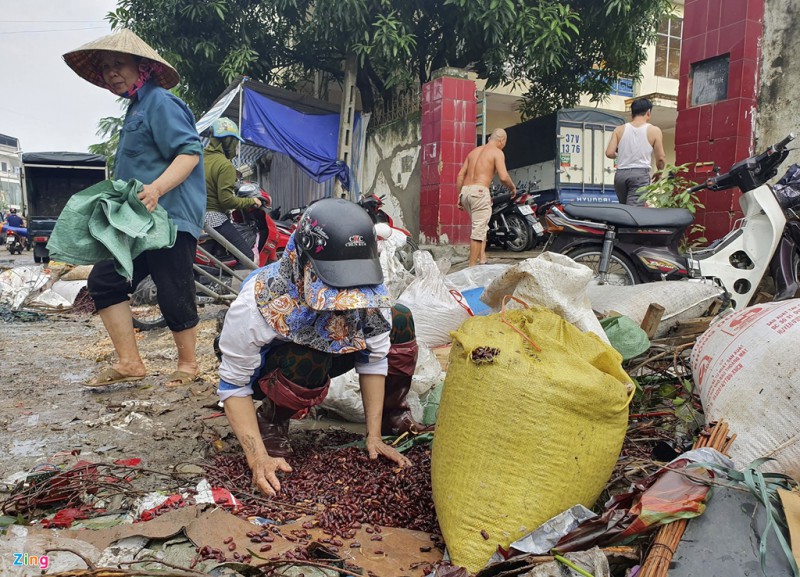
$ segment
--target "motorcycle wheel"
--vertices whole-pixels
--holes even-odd
[[[535,233],[529,223],[522,217],[517,214],[510,214],[505,217],[509,230],[515,232],[516,238],[506,242],[506,248],[513,252],[521,252],[527,250],[529,246],[535,238]]]
[[[610,258],[607,282],[608,285],[621,286],[625,286],[639,284],[638,276],[630,260],[622,253],[614,249]],[[602,252],[600,247],[583,247],[566,254],[575,261],[588,267],[594,272],[596,282],[599,278],[599,266]]]
[[[406,270],[412,271],[413,267],[413,253],[419,249],[418,244],[409,237],[408,237],[405,244],[395,252],[395,256]]]
[[[161,328],[166,326],[166,321],[161,312],[157,300],[157,288],[151,277],[148,274],[137,286],[130,298],[130,302],[133,319],[133,327],[142,330],[151,330],[157,328]]]

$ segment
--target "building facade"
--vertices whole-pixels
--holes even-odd
[[[648,57],[641,69],[639,80],[621,79],[612,88],[611,94],[602,102],[592,102],[587,96],[581,99],[579,107],[596,109],[629,119],[631,102],[637,98],[646,97],[653,101],[652,123],[660,127],[663,131],[667,163],[675,163],[675,135],[680,77],[680,65],[684,12],[684,0],[675,0],[673,16],[663,19],[657,34],[656,43],[647,48]],[[504,128],[517,124],[522,120],[517,109],[521,93],[507,86],[484,91],[485,81],[475,79],[479,102],[479,115],[482,104],[481,99],[485,97],[485,130],[488,135],[494,128]],[[481,128],[479,120],[479,133]]]
[[[422,87],[419,219],[421,242],[447,242],[457,244],[469,243],[470,222],[466,213],[457,209],[456,175],[468,152],[475,146],[476,136],[489,135],[494,128],[506,128],[521,123],[518,107],[522,93],[507,86],[487,91],[484,82],[459,71],[445,69],[434,74],[433,79]],[[592,103],[585,97],[578,107],[595,109],[629,119],[629,106],[636,98],[649,97],[654,103],[652,122],[662,129],[668,164],[675,162],[675,138],[683,27],[683,1],[676,1],[673,14],[662,21],[655,44],[648,49],[648,57],[637,80],[622,79],[613,86],[612,94],[601,103]]]
[[[4,134],[0,134],[0,209],[11,207],[21,208],[23,203],[22,198],[21,175],[21,152],[18,139]]]

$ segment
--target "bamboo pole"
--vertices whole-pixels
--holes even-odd
[[[686,519],[680,519],[664,526],[658,531],[648,554],[639,573],[639,577],[666,577],[672,559],[677,549],[688,522]],[[703,431],[692,448],[711,447],[726,455],[735,437],[735,434],[728,437],[729,429],[727,423],[721,421],[714,424],[710,431]]]

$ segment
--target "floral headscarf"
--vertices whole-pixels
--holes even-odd
[[[378,285],[344,289],[335,289],[324,284],[316,277],[310,264],[303,264],[292,235],[280,260],[263,268],[256,274],[254,290],[259,311],[267,323],[279,334],[295,343],[326,353],[343,354],[366,349],[366,339],[390,330],[390,324],[377,307],[387,308],[391,305],[385,285]]]

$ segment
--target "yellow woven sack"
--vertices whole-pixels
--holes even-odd
[[[591,507],[599,496],[615,465],[626,433],[631,380],[621,367],[621,356],[592,333],[584,333],[548,309],[534,308],[467,319],[455,333],[439,410],[432,453],[432,492],[437,515],[453,563],[475,572],[484,567],[498,545],[505,547],[552,517],[578,503]]]

